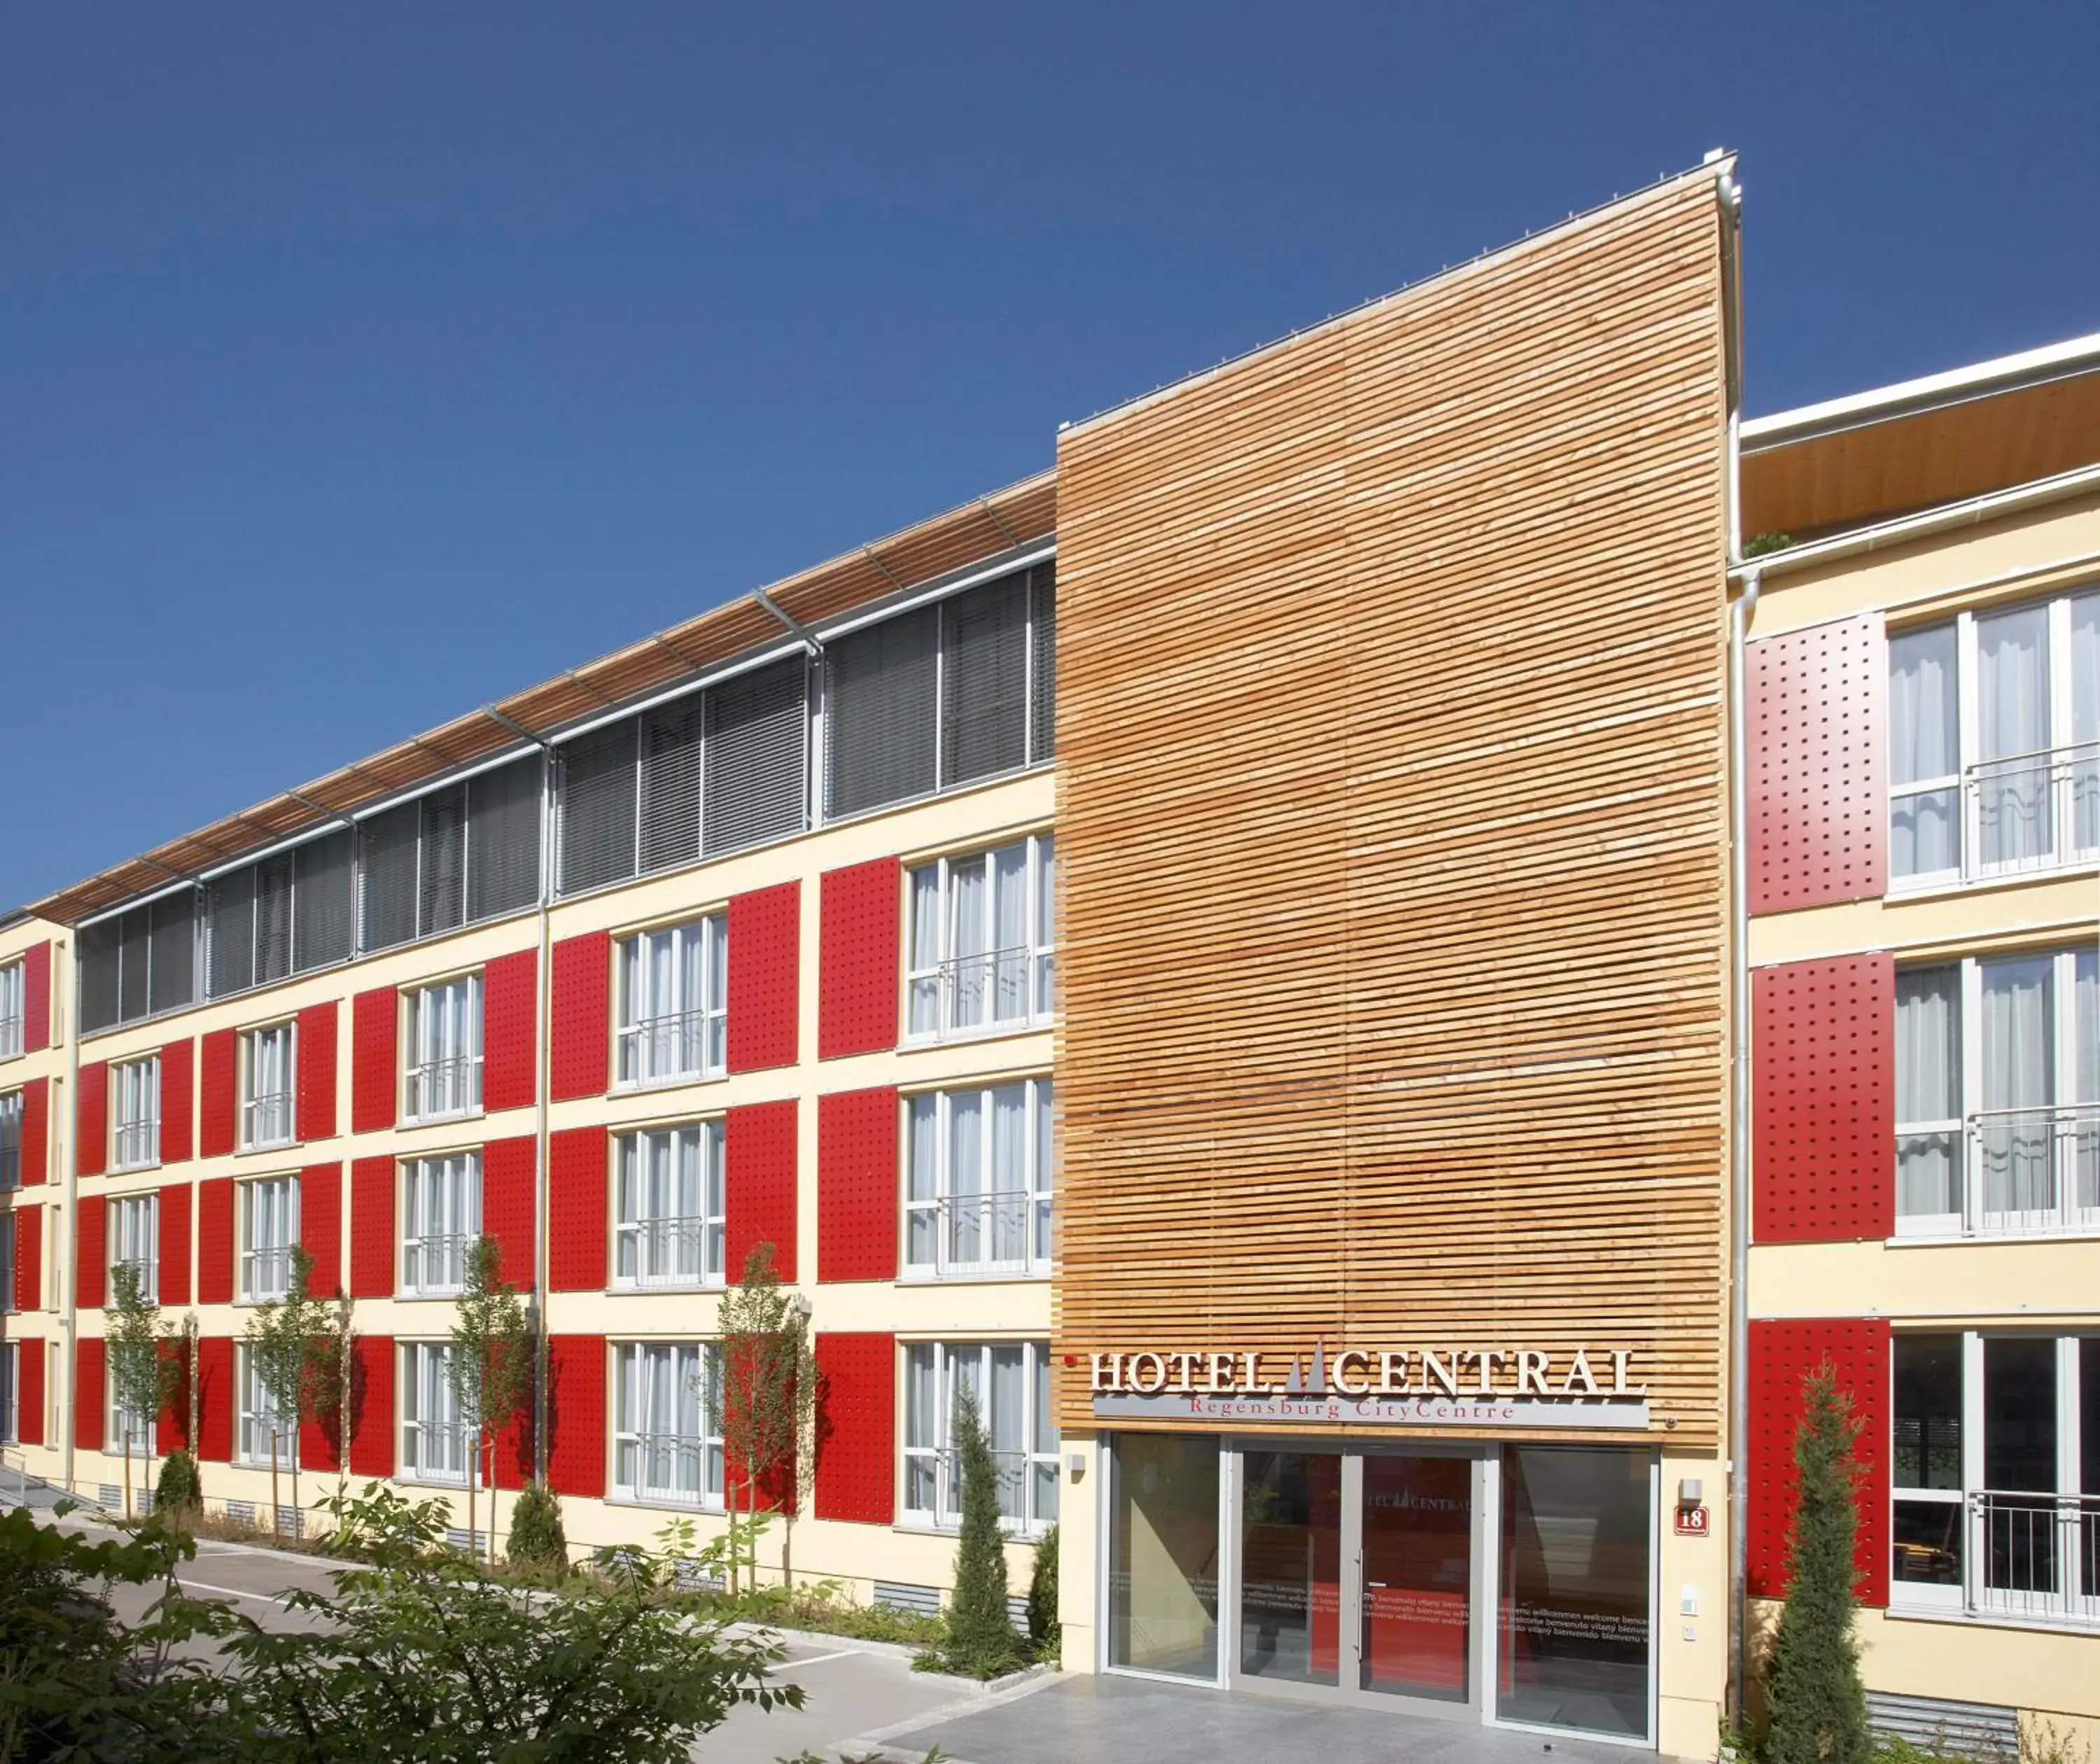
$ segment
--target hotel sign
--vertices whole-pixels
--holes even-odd
[[[1646,1385],[1634,1381],[1630,1350],[1557,1353],[1528,1349],[1345,1350],[1330,1356],[1321,1342],[1308,1357],[1242,1352],[1106,1352],[1089,1356],[1093,1415],[1098,1419],[1170,1418],[1229,1426],[1236,1423],[1365,1424],[1402,1427],[1644,1428],[1649,1424]]]

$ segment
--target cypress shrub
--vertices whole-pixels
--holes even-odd
[[[543,1484],[535,1482],[523,1488],[514,1504],[507,1550],[509,1559],[515,1565],[564,1574],[569,1568],[568,1551],[558,1498]]]
[[[201,1497],[201,1485],[196,1460],[187,1450],[176,1450],[163,1459],[156,1486],[153,1510],[172,1526],[183,1525],[200,1509]]]
[[[1031,1645],[1039,1657],[1048,1658],[1055,1653],[1061,1638],[1061,1625],[1058,1618],[1059,1528],[1054,1524],[1036,1544],[1026,1603],[1028,1628]]]
[[[1008,1607],[1008,1573],[998,1502],[997,1472],[974,1395],[966,1388],[958,1390],[953,1427],[962,1480],[962,1510],[954,1590],[947,1614],[946,1662],[950,1670],[989,1679],[1021,1664],[1019,1643]]]

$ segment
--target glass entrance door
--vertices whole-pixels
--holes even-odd
[[[1465,1704],[1471,1702],[1475,1507],[1473,1461],[1463,1457],[1375,1454],[1362,1459],[1361,1637],[1358,1682],[1363,1690]]]

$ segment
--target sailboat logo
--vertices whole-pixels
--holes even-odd
[[[1324,1338],[1317,1338],[1308,1369],[1304,1361],[1295,1352],[1283,1393],[1286,1396],[1324,1398],[1330,1394],[1328,1381]]]

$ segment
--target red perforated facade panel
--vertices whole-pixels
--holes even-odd
[[[549,1285],[553,1291],[602,1290],[607,1282],[608,1189],[608,1132],[602,1126],[561,1131],[549,1136]]]
[[[105,1200],[102,1196],[82,1197],[78,1203],[76,1223],[76,1268],[74,1303],[77,1310],[97,1310],[107,1304]]]
[[[233,1183],[232,1178],[217,1178],[199,1184],[196,1193],[196,1302],[201,1304],[232,1303],[234,1272],[234,1226]]]
[[[333,1137],[338,1130],[338,1009],[334,1000],[302,1009],[298,1015],[296,1036],[297,1136],[302,1142]]]
[[[165,1369],[161,1376],[168,1381],[164,1389],[166,1398],[155,1416],[155,1451],[162,1457],[184,1446],[188,1413],[188,1381],[189,1367],[187,1353],[180,1342],[169,1341],[161,1343],[158,1355]]]
[[[48,1180],[50,1140],[48,1079],[42,1077],[29,1080],[23,1087],[22,1137],[20,1159],[21,1182],[25,1186],[45,1183]]]
[[[107,1094],[108,1068],[106,1062],[97,1061],[82,1065],[78,1070],[76,1118],[77,1168],[82,1175],[100,1175],[107,1170],[108,1158]]]
[[[486,964],[483,981],[484,1057],[483,1105],[491,1111],[531,1106],[535,1100],[537,951],[529,949],[491,960]]]
[[[42,1308],[42,1275],[44,1210],[40,1206],[18,1206],[12,1211],[15,1233],[14,1251],[15,1308],[23,1314]]]
[[[48,1401],[46,1374],[48,1344],[42,1337],[14,1337],[18,1344],[20,1384],[17,1407],[18,1440],[24,1444],[41,1444],[46,1443],[46,1418]]]
[[[1886,704],[1887,661],[1882,617],[1875,613],[1758,640],[1747,647],[1746,712],[1750,911],[1760,914],[1879,896],[1885,893],[1886,874]]]
[[[818,1332],[814,1345],[820,1382],[815,1488],[816,1518],[889,1526],[894,1520],[894,1467],[895,1337],[890,1334]]]
[[[1794,1437],[1802,1412],[1803,1381],[1829,1359],[1851,1400],[1860,1429],[1856,1451],[1863,1471],[1859,1484],[1855,1559],[1861,1603],[1880,1607],[1888,1603],[1890,1358],[1889,1325],[1885,1319],[1753,1321],[1749,1325],[1746,1528],[1749,1587],[1752,1596],[1783,1598],[1786,1586],[1788,1544],[1797,1500]]]
[[[499,1277],[523,1290],[530,1290],[535,1283],[534,1240],[534,1180],[536,1142],[530,1136],[489,1142],[483,1148],[483,1231],[500,1245]]]
[[[820,1281],[889,1280],[896,1278],[898,1206],[898,1096],[895,1088],[885,1087],[824,1096],[818,1103],[818,1278]]]
[[[607,1358],[605,1338],[597,1335],[552,1335],[548,1339],[549,1380],[546,1407],[548,1422],[547,1481],[556,1493],[580,1497],[602,1498],[606,1489],[605,1459],[607,1439],[606,1411]]]
[[[395,1164],[390,1157],[370,1157],[355,1160],[352,1164],[350,1231],[350,1278],[352,1298],[387,1298],[394,1291],[395,1259]]]
[[[549,1078],[552,1099],[559,1101],[602,1095],[608,1088],[611,1024],[611,938],[607,933],[593,933],[560,941],[553,946]]]
[[[23,1047],[25,1053],[45,1051],[51,1044],[52,988],[51,984],[51,947],[48,939],[29,947],[24,953]]]
[[[342,1166],[338,1162],[311,1166],[302,1171],[299,1196],[299,1227],[302,1246],[314,1259],[310,1290],[315,1297],[333,1299],[342,1293]]]
[[[762,1241],[774,1246],[775,1269],[783,1281],[796,1279],[797,1122],[796,1103],[785,1100],[730,1109],[726,1118],[726,1274],[731,1281],[739,1279],[751,1250]]]
[[[798,1056],[800,913],[800,883],[792,882],[733,897],[728,905],[726,929],[728,961],[727,1067],[734,1074],[793,1064]]]
[[[206,1158],[229,1155],[235,1150],[237,1091],[237,1051],[235,1031],[227,1029],[205,1034],[201,1039],[198,1115],[199,1155]]]
[[[100,1338],[89,1338],[77,1341],[73,1405],[73,1443],[82,1451],[99,1451],[104,1444],[107,1404],[104,1343]]]
[[[198,1458],[217,1462],[231,1462],[234,1450],[236,1404],[236,1344],[231,1337],[204,1337],[199,1341],[197,1360]]]
[[[194,1155],[194,1041],[184,1039],[165,1044],[161,1050],[161,1124],[160,1143],[161,1162],[165,1166],[186,1162]]]
[[[352,1131],[380,1131],[395,1124],[397,1103],[395,1069],[398,1049],[399,994],[390,986],[356,994],[352,1009]]]
[[[819,974],[819,1057],[827,1059],[889,1049],[897,1043],[901,1005],[900,931],[902,865],[896,858],[884,858],[826,873],[822,879]]]
[[[163,1307],[186,1307],[191,1301],[191,1232],[192,1189],[187,1181],[165,1184],[158,1191],[158,1301]]]
[[[394,1339],[386,1335],[359,1338],[354,1344],[350,1422],[349,1468],[354,1475],[383,1478],[392,1476],[395,1467],[395,1356]]]
[[[1894,962],[1884,953],[1763,968],[1754,972],[1754,1237],[1759,1242],[1831,1241],[1886,1238],[1894,1224]]]

